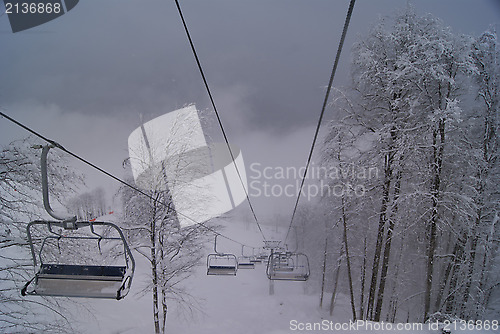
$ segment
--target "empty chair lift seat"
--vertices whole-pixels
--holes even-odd
[[[267,269],[267,275],[270,280],[304,281],[308,280],[310,274],[309,267],[309,262],[307,256],[301,253],[273,253],[270,257]]]
[[[308,278],[309,274],[302,271],[298,271],[293,269],[294,268],[286,268],[286,271],[285,269],[279,270],[274,271],[271,276],[272,276],[271,280],[282,280],[301,281],[306,281]]]
[[[256,257],[252,257],[250,260],[250,262],[255,263],[253,264],[258,263],[262,263],[262,260]]]
[[[232,254],[210,254],[207,258],[207,275],[231,275],[235,276],[238,268],[238,263],[236,257]]]
[[[276,272],[292,272],[294,271],[294,267],[290,266],[274,266],[273,269]]]
[[[116,299],[120,298],[120,292],[126,282],[126,266],[102,266],[80,265],[54,264],[42,264],[39,271],[35,277],[35,285],[32,294],[40,295],[53,296],[81,297],[94,298],[107,298]]]
[[[241,269],[254,269],[255,267],[255,263],[253,262],[248,258],[239,258],[238,261],[238,268]]]

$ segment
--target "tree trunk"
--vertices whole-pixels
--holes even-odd
[[[162,287],[161,294],[162,300],[161,298],[162,308],[162,318],[161,329],[161,333],[165,333],[166,331],[166,324],[168,308],[166,295],[166,291],[163,285]]]
[[[151,255],[151,260],[152,280],[153,290],[152,288],[153,298],[153,314],[155,330],[155,334],[161,334],[160,330],[159,307],[159,298],[158,283],[157,264],[155,244],[155,237],[152,233],[151,242],[152,240]]]
[[[152,274],[152,281],[153,289],[152,287],[153,299],[153,315],[155,330],[155,334],[160,334],[160,325],[159,302],[159,292],[158,285],[159,287],[158,267],[156,234],[156,223],[157,215],[156,208],[153,208],[152,218],[150,224],[150,251],[151,259],[150,259]],[[155,198],[158,199],[158,197]]]
[[[363,262],[361,270],[361,286],[360,297],[359,316],[363,319],[365,318],[364,311],[364,298],[366,279],[367,254],[367,238],[366,233],[364,238],[363,245]]]
[[[398,307],[398,296],[397,292],[398,284],[395,282],[398,282],[399,272],[400,267],[405,243],[405,234],[404,231],[401,239],[401,243],[399,251],[398,259],[396,262],[394,273],[394,281],[392,289],[391,297],[389,305],[389,309],[388,314],[386,320],[392,323],[396,322],[396,319]]]
[[[342,209],[343,231],[343,239],[345,252],[346,256],[347,270],[348,279],[350,295],[352,315],[353,317],[353,321],[356,321],[357,317],[356,316],[355,302],[354,297],[353,284],[352,277],[351,264],[349,254],[348,242],[347,231],[347,220],[345,210],[345,204],[344,197],[342,197]]]
[[[433,280],[434,256],[436,247],[437,231],[437,203],[433,203],[433,209],[429,229],[429,241],[427,253],[426,278],[425,302],[424,309],[424,313],[423,320],[426,321],[428,317],[430,311],[431,299],[432,286]],[[433,202],[437,202],[435,199]]]
[[[334,286],[330,303],[330,306],[329,313],[331,317],[333,314],[334,307],[335,303],[335,299],[338,285],[338,281],[340,272],[341,264],[343,253],[343,247],[342,245],[340,252],[337,265],[336,272],[335,270]]]
[[[445,293],[446,287],[450,278],[453,269],[457,264],[457,260],[459,257],[459,250],[461,242],[463,241],[459,240],[455,243],[452,253],[452,259],[448,263],[445,270],[444,269],[444,274],[441,280],[439,291],[436,298],[435,306],[435,310],[440,311],[443,307],[442,303],[442,299]]]
[[[440,118],[438,125],[438,129],[433,132],[433,181],[431,190],[432,204],[431,216],[429,230],[429,239],[427,259],[426,276],[426,283],[424,313],[424,321],[426,321],[431,311],[431,297],[433,281],[434,261],[434,256],[437,245],[437,227],[439,216],[439,203],[440,193],[441,175],[443,159],[445,132],[445,120]]]
[[[499,217],[495,214],[490,224],[490,234],[489,234],[486,242],[487,246],[485,251],[483,264],[482,269],[481,278],[479,284],[482,295],[481,296],[481,304],[484,310],[488,307],[489,299],[491,295],[491,291],[492,287],[489,286],[489,275],[492,264],[496,256],[498,247],[498,243],[493,242],[496,232],[495,227]]]
[[[377,297],[377,301],[373,321],[378,322],[380,321],[381,312],[382,308],[385,287],[389,263],[390,254],[392,237],[393,237],[394,223],[394,219],[389,219],[389,223],[386,242],[384,249],[384,253],[381,274],[378,291]]]
[[[455,257],[452,265],[450,277],[450,282],[448,290],[448,295],[446,299],[443,303],[445,306],[445,312],[448,314],[454,314],[456,305],[458,304],[456,301],[458,281],[459,281],[459,270],[463,261],[466,236],[464,232],[462,239],[457,240]]]
[[[167,304],[167,293],[165,285],[166,284],[164,274],[166,270],[165,261],[166,256],[164,251],[166,246],[164,238],[166,237],[164,233],[164,219],[162,219],[161,228],[158,234],[159,234],[158,238],[160,261],[159,260],[160,265],[159,276],[161,278],[159,284],[161,287],[161,304],[162,308],[161,321],[161,333],[165,333],[168,307]]]
[[[386,220],[387,208],[389,200],[389,195],[391,179],[392,157],[386,154],[385,163],[385,170],[383,190],[383,194],[379,219],[379,223],[376,243],[372,267],[372,271],[367,308],[367,319],[373,319],[373,308],[376,292],[380,259],[385,228]]]
[[[398,172],[396,180],[393,198],[393,204],[391,212],[389,219],[389,223],[387,231],[386,243],[385,243],[383,260],[382,267],[375,312],[374,321],[379,322],[380,320],[381,313],[387,276],[390,258],[391,247],[395,223],[396,215],[398,208],[398,201],[400,192],[401,180],[401,172]]]
[[[328,230],[326,233],[325,240],[325,244],[323,261],[322,280],[321,290],[319,307],[322,308],[324,294],[325,286],[325,280],[326,270],[327,260],[328,240]]]
[[[475,226],[472,230],[472,234],[470,250],[470,256],[468,262],[468,271],[466,276],[466,280],[464,292],[464,299],[462,308],[460,316],[464,319],[469,319],[471,315],[467,313],[470,309],[469,301],[471,292],[472,284],[474,280],[474,271],[476,259],[476,253],[478,241],[477,229]]]

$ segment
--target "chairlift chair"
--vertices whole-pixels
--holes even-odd
[[[271,280],[303,281],[305,281],[309,278],[310,272],[308,257],[304,253],[286,252],[271,252],[266,270],[267,277]]]
[[[233,254],[221,253],[217,251],[217,239],[218,235],[215,235],[214,249],[215,253],[209,254],[207,257],[207,275],[230,275],[235,276],[237,272],[238,266],[238,261],[237,257]]]
[[[28,224],[27,229],[28,241],[36,270],[35,276],[21,289],[21,295],[57,296],[115,299],[120,300],[129,292],[135,267],[134,259],[122,232],[115,224],[108,222],[73,222],[74,229],[70,231],[64,228],[65,222],[49,221],[33,221]],[[62,262],[68,262],[61,259],[57,261],[44,261],[44,250],[51,241],[59,243],[67,239],[73,246],[82,245],[82,241],[96,241],[99,248],[101,242],[115,242],[123,247],[123,264],[117,265],[106,265],[70,264]],[[37,226],[46,227],[51,234],[42,239],[40,250],[36,253],[31,231]],[[93,229],[98,226],[106,227],[116,232],[118,236],[108,236],[98,235]],[[88,228],[92,230],[91,235],[75,234],[75,230],[82,230]],[[66,233],[60,234],[55,232],[53,228],[60,228]]]
[[[267,264],[269,258],[269,254],[267,254],[263,252],[261,254],[257,256],[257,260],[261,261],[260,262],[260,263],[265,262],[263,263]]]
[[[249,260],[252,263],[257,264],[262,263],[262,259],[261,259],[256,255],[255,254],[255,248],[252,248],[252,255]]]
[[[282,253],[278,252],[274,254],[278,254],[274,257],[273,269],[276,271],[283,272],[289,272],[293,271],[295,267],[294,264],[294,260],[290,253]]]
[[[264,254],[264,253],[262,254],[257,256],[257,260],[258,259],[262,261],[268,260],[269,255],[268,254]]]
[[[250,256],[245,256],[244,253],[244,245],[242,245],[241,255],[242,256],[238,257],[238,269],[254,269],[255,267],[255,263],[253,262],[252,261]]]
[[[280,240],[264,240],[264,249],[273,250],[280,248],[281,248],[281,245],[282,241]]]
[[[135,268],[135,261],[121,229],[115,224],[108,222],[77,221],[77,217],[65,217],[57,214],[50,208],[47,175],[47,155],[51,146],[43,146],[41,161],[43,200],[47,213],[58,221],[39,220],[30,222],[27,226],[27,239],[29,243],[35,270],[35,276],[25,284],[21,291],[21,295],[78,297],[95,298],[122,299],[129,293]],[[64,240],[70,243],[71,249],[83,256],[80,250],[83,242],[96,241],[100,253],[101,251],[101,241],[108,242],[121,246],[123,254],[123,260],[117,265],[95,265],[66,263],[70,260],[54,259],[46,262],[44,258],[45,254],[44,250],[50,242],[58,244]],[[40,231],[39,227],[48,231],[48,236],[34,240],[31,233],[35,230]],[[106,229],[115,233],[97,233],[96,227]],[[41,241],[38,252],[35,251],[35,244]],[[63,258],[69,259],[68,253],[60,255]],[[82,233],[85,229],[88,233]]]

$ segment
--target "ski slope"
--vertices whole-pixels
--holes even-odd
[[[349,329],[350,307],[348,298],[340,295],[337,299],[333,318],[328,315],[328,303],[331,295],[326,295],[323,309],[318,308],[319,295],[305,293],[307,282],[275,282],[274,295],[269,296],[269,281],[265,274],[265,264],[258,264],[255,269],[240,269],[236,276],[207,276],[205,263],[201,263],[193,275],[184,284],[196,302],[192,303],[192,311],[179,309],[174,301],[170,300],[167,323],[167,333],[184,334],[278,334],[301,333],[342,333],[346,332],[369,333],[415,333],[426,334],[440,332],[428,329],[428,325],[422,325],[423,329],[413,330],[388,330],[380,324],[371,324],[372,329],[367,329],[366,323],[353,329],[353,324]],[[123,301],[79,299],[89,311],[80,310],[79,324],[74,326],[84,333],[94,333],[111,334],[154,333],[151,291],[141,292],[147,282],[149,270],[146,262],[137,254],[137,268],[131,292]],[[246,227],[241,223],[226,224],[223,234],[251,245],[261,245],[260,234],[255,226]],[[241,247],[219,237],[218,250],[226,252],[234,252],[237,256],[241,254]],[[453,333],[495,333],[491,331],[453,331]],[[263,226],[267,238],[274,238],[271,228]],[[319,330],[306,330],[307,326],[315,326],[322,326]],[[213,246],[209,244],[207,248],[207,255]],[[344,331],[338,326],[344,326]]]

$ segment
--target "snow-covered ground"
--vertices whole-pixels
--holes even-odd
[[[204,263],[200,263],[196,271],[185,283],[188,290],[197,301],[192,312],[178,309],[174,301],[170,301],[167,324],[167,333],[196,334],[270,334],[347,332],[370,333],[440,333],[429,329],[427,324],[422,329],[412,330],[399,330],[392,324],[361,324],[357,327],[349,326],[350,312],[350,305],[346,296],[340,296],[337,301],[333,318],[329,316],[327,308],[330,296],[326,296],[325,308],[318,308],[319,296],[304,293],[304,282],[275,282],[275,295],[269,296],[269,282],[265,274],[264,264],[257,265],[255,269],[239,270],[237,276],[207,276]],[[106,300],[81,300],[92,313],[81,311],[79,328],[85,333],[117,334],[122,333],[154,333],[151,292],[141,295],[140,292],[148,278],[149,270],[146,263],[138,254],[136,258],[138,263],[137,272],[131,293],[122,301]],[[224,234],[252,245],[260,245],[260,235],[255,227],[246,228],[240,223],[233,223],[224,230]],[[232,251],[238,256],[241,252],[241,247],[221,238],[218,247],[220,251]],[[315,324],[322,327],[316,330],[305,330]],[[493,333],[500,331],[474,331],[474,333]],[[271,235],[270,229],[265,229],[268,239]],[[453,333],[469,333],[472,331],[453,331]],[[207,255],[211,246],[207,244]],[[370,331],[367,326],[373,326]],[[392,325],[392,330],[387,329]]]

